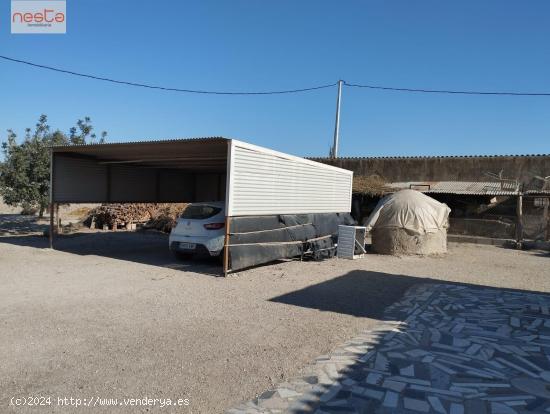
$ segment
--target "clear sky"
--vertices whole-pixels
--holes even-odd
[[[183,1],[67,0],[67,35],[11,35],[9,25],[10,1],[0,1],[0,54],[16,58],[100,76],[181,88],[225,90],[263,90],[299,88],[338,81],[416,88],[493,90],[550,91],[550,0],[373,1],[267,0]],[[97,130],[108,130],[110,142],[116,141],[209,136],[227,136],[299,155],[326,156],[333,136],[336,88],[299,94],[276,96],[207,96],[148,90],[99,82],[0,61],[0,133],[3,141],[8,127],[22,134],[26,126],[33,126],[41,112],[48,114],[52,126],[67,131],[79,117],[90,116]],[[418,94],[344,88],[342,104],[340,156],[496,154],[550,153],[550,97],[506,97]]]

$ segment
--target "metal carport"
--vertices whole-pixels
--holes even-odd
[[[226,200],[226,247],[224,251],[224,272],[229,271],[227,242],[231,217],[301,214],[349,213],[351,205],[352,172],[232,139],[214,137],[174,140],[62,146],[52,147],[51,178],[51,219],[50,244],[53,248],[53,212],[55,203],[137,203],[188,202]]]

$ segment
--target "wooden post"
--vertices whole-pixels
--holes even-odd
[[[54,210],[55,212],[54,203],[50,201],[50,210],[49,215],[50,213],[49,233],[49,247],[53,249],[53,244],[54,224]]]
[[[545,197],[544,200],[543,220],[544,230],[544,240],[547,241],[549,240],[550,232],[550,224],[548,210],[549,212],[550,197]]]
[[[522,248],[523,236],[523,216],[522,205],[523,197],[520,193],[517,197],[516,216],[517,214],[516,231],[516,246],[519,250],[520,249]]]
[[[53,151],[54,150],[50,149],[50,176],[49,199],[49,203],[50,214],[49,233],[49,247],[53,249],[54,217],[54,190],[53,186],[54,180],[54,160]]]
[[[229,245],[230,237],[229,239],[230,227],[230,217],[226,215],[225,222],[225,230],[224,247],[223,268],[224,276],[226,277],[229,271]]]
[[[59,213],[59,205],[57,202],[55,205],[55,210],[56,228],[56,234],[59,234],[60,232],[61,225],[61,221]]]

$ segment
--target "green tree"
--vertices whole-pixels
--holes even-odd
[[[41,218],[49,203],[50,167],[50,147],[54,145],[64,145],[94,143],[96,139],[89,116],[77,121],[77,126],[70,129],[69,137],[59,130],[51,131],[46,115],[41,115],[33,132],[29,127],[25,131],[25,136],[22,143],[17,143],[17,136],[12,129],[8,130],[7,141],[2,143],[2,149],[4,156],[4,161],[0,167],[0,192],[6,204],[14,206],[22,206],[25,210],[36,209]],[[107,133],[103,130],[99,142],[104,143]]]
[[[69,137],[70,143],[76,145],[80,145],[88,143],[104,143],[107,135],[107,134],[104,130],[101,134],[101,136],[98,142],[96,142],[97,137],[95,133],[92,132],[93,128],[90,117],[84,117],[84,119],[78,119],[76,126],[71,128],[69,132]]]

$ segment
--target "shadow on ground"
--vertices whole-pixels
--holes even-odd
[[[473,287],[489,289],[505,290],[488,286],[467,284],[413,276],[391,274],[371,271],[355,270],[321,283],[279,296],[271,298],[269,301],[302,307],[374,319],[381,319],[387,306],[391,305],[402,297],[408,289],[417,284],[437,284],[444,283],[450,286],[456,286]],[[538,294],[541,292],[511,289],[505,291]]]
[[[367,317],[373,319],[381,319],[384,313],[385,308],[401,298],[406,291],[415,284],[435,282],[431,279],[420,278],[376,272],[356,270],[330,280],[270,299],[270,301],[308,308],[351,315],[359,317]]]
[[[156,266],[166,267],[173,269],[198,273],[215,276],[223,276],[221,264],[217,260],[208,258],[188,260],[179,260],[172,255],[168,248],[168,235],[160,232],[152,231],[145,231],[133,232],[121,231],[119,232],[85,232],[66,235],[59,235],[55,237],[54,246],[56,250],[79,255],[92,255]],[[4,243],[35,248],[48,248],[48,237],[32,235],[18,236],[0,237],[0,243]]]
[[[38,217],[18,214],[0,214],[0,236],[25,235],[33,233],[42,233],[48,229],[48,224],[44,222],[40,223]]]
[[[345,413],[349,414],[372,413],[511,413],[550,412],[550,295],[545,293],[440,281],[427,278],[363,271],[352,271],[334,279],[271,299],[275,302],[381,320],[380,325],[347,342],[330,354],[318,357],[315,362],[303,370],[304,375],[281,384],[275,389],[267,391],[252,401],[227,412],[232,414],[255,413]]]

